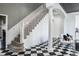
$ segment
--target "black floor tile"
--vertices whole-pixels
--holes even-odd
[[[67,49],[63,49],[65,51],[69,51]]]
[[[8,52],[4,55],[10,55],[14,52]]]
[[[41,52],[46,53],[49,51],[45,50]]]
[[[31,51],[31,49],[26,49],[26,51]]]
[[[51,55],[57,55],[53,52],[48,53]]]
[[[61,55],[56,55],[59,56],[65,56],[63,54]]]
[[[36,50],[41,50],[41,48],[37,48]]]
[[[31,51],[31,53],[38,53],[35,51]]]
[[[2,53],[8,52],[10,50],[3,50]]]
[[[64,51],[60,53],[65,54],[69,54]]]
[[[24,52],[20,52],[17,54],[24,54],[26,52],[22,51]]]
[[[57,48],[55,51],[54,49],[54,52],[58,52]]]
[[[37,56],[44,56],[43,53],[38,53]]]
[[[45,48],[45,46],[40,47],[43,48]]]
[[[76,56],[78,55],[72,54],[69,55],[72,56]]]
[[[24,54],[24,56],[31,56],[31,54]]]

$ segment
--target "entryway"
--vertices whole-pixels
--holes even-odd
[[[2,50],[6,48],[6,38],[7,26],[7,16],[2,14],[0,14],[0,49],[2,49]]]

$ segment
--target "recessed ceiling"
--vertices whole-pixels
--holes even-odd
[[[77,12],[79,12],[79,3],[60,3],[60,4],[64,10],[68,13]]]

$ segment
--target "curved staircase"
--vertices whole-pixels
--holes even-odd
[[[19,36],[18,34],[16,38],[15,36],[15,39],[11,42],[12,43],[8,45],[8,48],[14,52],[19,52],[23,51],[24,47],[23,48],[23,43],[21,43],[20,38],[20,33]]]

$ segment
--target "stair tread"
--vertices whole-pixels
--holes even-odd
[[[19,47],[12,45],[9,46],[13,48],[19,49],[23,48],[23,46]]]
[[[17,44],[24,44],[16,41],[15,41],[11,41]]]

